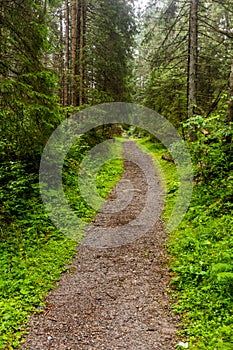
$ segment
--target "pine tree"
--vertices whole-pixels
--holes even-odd
[[[120,101],[127,100],[130,94],[128,86],[131,72],[131,68],[129,62],[132,57],[134,39],[135,27],[133,8],[132,1],[112,0],[103,0],[99,1],[93,0],[85,1],[87,0],[65,0],[65,14],[64,22],[65,28],[60,27],[65,34],[64,62],[65,70],[64,99],[64,106],[80,106],[84,104],[93,104],[112,100]]]
[[[186,2],[172,0],[172,1],[156,2],[152,1],[142,18],[145,23],[143,44],[144,48],[141,52],[145,52],[144,61],[149,62],[146,83],[144,75],[144,87],[140,94],[140,101],[150,107],[170,118],[175,124],[179,125],[178,121],[184,121],[193,116],[194,112],[198,115],[208,116],[215,111],[221,101],[228,95],[228,117],[230,121],[231,88],[226,85],[232,86],[229,79],[231,70],[233,45],[232,36],[232,0],[226,0],[207,3],[202,0],[192,0]]]
[[[59,110],[55,93],[56,81],[53,72],[46,68],[44,64],[45,59],[49,47],[48,38],[49,33],[46,21],[46,9],[44,1],[40,3],[28,0],[24,1],[17,0],[15,1],[2,1],[1,6],[0,20],[1,26],[0,74],[0,89],[1,93],[0,112],[1,121],[0,130],[2,138],[2,154],[6,154],[13,159],[28,159],[37,162],[40,154],[53,128],[57,124],[59,117]]]

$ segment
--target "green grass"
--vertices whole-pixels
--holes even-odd
[[[229,350],[233,348],[233,241],[232,228],[233,224],[232,215],[232,174],[228,174],[225,178],[214,179],[207,184],[195,184],[191,205],[184,219],[178,228],[169,235],[168,248],[171,258],[171,268],[174,274],[172,282],[173,295],[177,301],[174,305],[174,311],[180,314],[182,318],[182,325],[180,333],[181,338],[189,343],[189,349],[196,350]],[[164,218],[167,221],[172,210],[176,196],[176,188],[177,182],[174,165],[160,160],[161,156],[165,151],[160,144],[153,143],[146,138],[138,142],[149,150],[159,161],[165,174],[167,189],[175,187],[175,192],[167,194]]]
[[[52,237],[51,233],[47,239],[43,238],[38,239],[34,236],[29,239],[22,239],[18,246],[13,248],[14,242],[9,240],[5,244],[1,244],[1,264],[0,271],[1,275],[0,328],[0,349],[12,349],[18,346],[24,327],[30,313],[37,307],[43,305],[43,299],[49,289],[53,288],[53,283],[58,279],[65,266],[74,254],[76,244],[54,230]],[[23,229],[19,232],[20,228],[15,225],[14,230],[11,234],[11,239],[14,235],[25,234]]]
[[[0,190],[0,196],[3,201],[3,205],[0,209],[0,219],[1,225],[0,258],[1,262],[0,269],[0,349],[13,349],[18,347],[31,312],[36,310],[43,305],[44,298],[50,289],[55,287],[55,282],[59,279],[62,272],[66,271],[65,265],[72,259],[76,252],[77,242],[70,239],[58,231],[51,223],[45,211],[39,195],[38,176],[27,172],[26,166],[20,163],[9,162],[4,164],[0,167],[0,176],[3,184]],[[80,153],[80,146],[75,146],[68,155],[66,160],[63,174],[64,188],[67,198],[75,211],[84,221],[88,222],[94,218],[96,210],[87,205],[78,190],[77,178],[78,168],[81,160]],[[101,196],[106,198],[113,187],[120,178],[123,171],[123,159],[113,159],[102,166],[97,175],[97,187]],[[120,145],[113,153],[112,157],[118,157],[120,153]]]

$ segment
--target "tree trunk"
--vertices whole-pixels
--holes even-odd
[[[0,61],[4,60],[3,59],[2,46],[2,38],[3,40],[2,35],[2,26],[0,26]],[[2,20],[2,15],[3,17],[2,10],[2,4],[0,4],[0,23]]]
[[[65,73],[64,92],[64,106],[66,107],[70,105],[70,17],[69,4],[69,0],[66,0],[65,3],[65,8],[66,16],[65,14],[66,25],[65,44],[66,49],[65,56]]]
[[[197,61],[198,53],[197,49],[198,43],[198,0],[191,0],[190,8],[190,12],[189,35],[189,46],[188,69],[188,118],[193,118],[194,114],[195,107],[197,103]]]
[[[60,85],[59,95],[60,99],[60,103],[64,106],[64,91],[65,87],[64,80],[64,49],[63,44],[64,46],[63,28],[63,20],[64,22],[63,15],[63,5],[60,10],[60,16],[59,14],[60,24],[60,29],[59,27],[60,35],[60,44],[59,42],[60,47],[59,64]]]
[[[229,81],[229,86],[228,101],[228,109],[227,113],[228,117],[228,124],[232,123],[233,121],[233,61],[232,59],[231,71]]]
[[[80,0],[81,4],[80,9],[80,48],[79,56],[80,66],[80,75],[79,80],[80,78],[79,91],[79,105],[82,105],[84,102],[84,98],[85,90],[84,92],[85,83],[84,85],[85,73],[85,67],[84,58],[85,44],[86,24],[86,1],[84,0]]]
[[[79,38],[78,31],[78,25],[79,5],[79,1],[77,0],[72,0],[72,37],[71,52],[72,72],[72,104],[73,106],[77,106],[78,100],[78,91],[77,87],[78,83],[77,79],[78,77],[78,62],[79,58],[78,57],[78,42]]]

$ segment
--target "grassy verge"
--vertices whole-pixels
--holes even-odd
[[[0,210],[0,220],[1,224],[0,257],[1,262],[0,267],[0,349],[12,349],[17,348],[24,332],[26,323],[31,312],[43,305],[43,300],[48,291],[53,288],[61,273],[65,271],[65,265],[72,259],[75,254],[77,243],[71,240],[59,232],[51,223],[45,211],[39,195],[38,175],[28,171],[27,166],[21,163],[11,162],[3,164],[0,168],[0,174],[2,186],[0,190],[0,196],[4,202]],[[85,203],[78,189],[77,178],[78,168],[83,155],[88,149],[88,145],[84,146],[79,144],[74,147],[67,156],[63,173],[65,194],[79,217],[88,222],[95,216],[96,211]],[[103,164],[97,176],[97,187],[101,196],[106,197],[119,179],[123,170],[123,160],[116,159]],[[119,157],[119,148],[115,155]]]
[[[178,229],[170,234],[168,248],[172,259],[171,268],[175,274],[172,282],[174,289],[174,296],[177,301],[174,306],[174,311],[180,314],[183,320],[181,335],[188,343],[189,349],[222,350],[233,349],[233,263],[232,208],[232,184],[233,176],[229,174],[226,179],[215,179],[209,184],[198,184],[194,186],[193,198],[188,212]],[[174,175],[174,165],[161,160],[160,163],[166,177],[167,188],[173,188],[173,184],[177,181]],[[161,154],[165,152],[160,145],[155,144],[144,138],[139,142],[151,152],[153,157],[161,158]],[[167,220],[175,199],[175,192],[167,194],[164,218]]]

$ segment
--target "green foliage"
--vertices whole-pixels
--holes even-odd
[[[196,180],[204,183],[214,182],[217,187],[221,186],[221,180],[228,178],[228,180],[231,184],[232,179],[229,172],[232,170],[233,163],[232,154],[232,136],[233,132],[231,128],[224,119],[223,112],[221,114],[213,115],[207,118],[200,116],[196,116],[183,124],[186,131],[194,130],[197,137],[197,141],[189,143],[190,151],[192,155],[192,159],[195,166]],[[230,190],[226,181],[227,188],[224,192],[224,198],[226,199],[226,194]],[[215,181],[216,177],[219,184],[219,186]]]
[[[12,349],[18,346],[24,332],[29,316],[32,311],[40,312],[45,296],[50,289],[55,287],[54,282],[58,280],[61,273],[66,270],[65,266],[75,254],[77,242],[71,240],[59,232],[51,223],[45,210],[39,194],[38,174],[33,171],[34,167],[27,163],[10,161],[0,165],[0,178],[1,182],[0,197],[3,203],[0,210],[0,221],[1,225],[0,236],[0,314],[0,349]],[[87,222],[94,218],[96,211],[85,203],[78,190],[77,177],[79,165],[86,153],[90,148],[89,142],[91,137],[90,135],[83,138],[73,146],[66,158],[64,165],[63,178],[65,194],[76,214]],[[123,170],[123,163],[121,159],[113,160],[102,166],[97,176],[97,185],[100,195],[106,197],[119,178]]]
[[[86,203],[80,192],[78,175],[80,174],[79,170],[79,166],[90,148],[96,146],[94,145],[102,140],[102,130],[93,130],[92,131],[82,136],[72,147],[68,153],[65,162],[63,174],[63,184],[66,197],[70,205],[84,221],[88,221],[92,220],[96,213],[96,210]],[[111,159],[103,164],[99,169],[97,155],[95,154],[94,161],[91,159],[90,169],[80,169],[84,172],[85,180],[85,192],[93,198],[93,189],[91,185],[96,185],[99,196],[105,199],[111,190],[119,179],[119,177],[123,170],[123,163],[121,157],[121,148],[118,142],[116,147],[114,142],[111,146],[113,147],[106,149],[106,159]],[[97,203],[92,203],[94,204],[98,207]],[[101,153],[101,160],[103,156]]]
[[[142,103],[147,107],[152,109],[161,114],[165,116],[176,126],[183,120],[186,113],[186,91],[184,87],[186,83],[185,70],[184,68],[180,69],[173,66],[175,64],[172,64],[171,68],[167,67],[160,67],[159,70],[152,70],[149,74],[148,79],[144,87],[144,90],[141,95],[143,98]]]
[[[88,102],[92,105],[99,103],[110,102],[129,101],[131,93],[129,83],[132,72],[132,68],[130,64],[132,58],[134,42],[134,35],[136,31],[135,21],[133,7],[133,1],[111,0],[91,0],[89,6],[91,11],[87,11],[86,57],[86,61],[88,76],[87,81],[90,86],[87,88]]]
[[[215,172],[215,177],[212,177],[214,164],[211,168],[208,181],[202,182],[195,185],[192,202],[184,220],[176,231],[171,233],[168,242],[168,247],[171,258],[171,268],[174,274],[171,284],[173,288],[173,294],[176,301],[174,305],[174,311],[180,314],[183,321],[180,336],[189,342],[189,349],[222,350],[232,349],[233,340],[233,270],[232,205],[232,176],[227,163],[228,171],[224,168]],[[169,188],[176,189],[174,182],[174,165],[161,162]],[[147,140],[141,141],[156,157],[161,157],[162,146]],[[173,192],[167,196],[164,217],[167,221],[177,192]],[[225,160],[221,159],[224,165]],[[219,148],[215,144],[215,149]]]
[[[96,179],[97,185],[97,187],[99,191],[99,195],[103,198],[107,198],[108,194],[109,194],[111,189],[115,186],[116,182],[120,179],[120,175],[122,174],[123,167],[123,163],[122,159],[117,158],[119,159],[113,159],[110,161],[108,161],[101,167]]]
[[[58,233],[45,218],[43,212],[39,212],[38,221],[40,216],[44,223],[43,232],[38,233],[40,226],[37,222],[29,223],[27,228],[20,227],[20,223],[15,223],[7,228],[3,228],[2,234],[8,237],[0,244],[1,254],[0,281],[1,287],[0,298],[1,296],[0,309],[0,317],[1,321],[0,332],[0,348],[3,349],[9,348],[10,349],[17,347],[26,323],[29,315],[35,308],[43,305],[42,301],[48,290],[55,286],[53,284],[59,277],[61,272],[65,271],[64,265],[69,262],[72,257],[75,253],[75,243]]]
[[[194,195],[194,200],[188,214],[179,231],[174,233],[170,241],[170,251],[174,258],[172,268],[176,275],[173,280],[176,287],[176,295],[179,300],[174,309],[183,316],[185,324],[185,328],[182,333],[184,336],[188,336],[192,349],[220,349],[225,348],[224,346],[233,341],[232,324],[233,326],[232,309],[232,304],[233,298],[232,289],[232,272],[233,244],[231,231],[232,223],[232,216],[223,213],[219,218],[211,216],[205,206],[199,207],[199,188]],[[195,210],[195,216],[192,214]]]
[[[187,96],[188,84],[187,75],[189,60],[189,41],[190,35],[189,31],[190,1],[184,2],[164,0],[151,2],[140,18],[142,29],[140,48],[138,52],[136,72],[137,76],[137,90],[136,97],[138,101],[164,115],[176,125],[187,119]],[[232,15],[231,11],[232,1],[218,1],[208,2],[199,0],[198,21],[198,44],[197,87],[197,104],[195,113],[203,114],[208,116],[218,108],[222,94],[228,95],[228,82],[232,58],[232,35],[226,36],[217,29],[220,28],[228,33],[232,27]]]
[[[0,130],[2,137],[1,149],[0,151],[2,155],[6,154],[15,160],[20,159],[24,160],[29,159],[37,163],[44,146],[55,127],[61,119],[61,110],[57,103],[57,98],[52,92],[55,85],[55,79],[52,73],[41,71],[39,72],[20,76],[20,77],[10,81],[6,80],[0,83],[0,87],[3,94],[3,104],[0,113],[1,121]]]
[[[64,271],[64,266],[75,253],[75,243],[69,240],[58,232],[51,224],[45,212],[39,196],[38,175],[28,172],[26,165],[19,162],[5,162],[0,168],[1,187],[0,194],[3,203],[0,213],[1,230],[0,234],[1,238],[0,243],[1,258],[0,271],[0,317],[1,321],[0,332],[0,349],[16,347],[22,334],[23,325],[27,320],[29,314],[35,307],[40,306],[43,298],[48,290],[52,287],[52,283],[58,279],[61,272]]]
[[[23,1],[15,0],[17,1],[3,1],[0,6],[1,34],[0,57],[0,117],[1,121],[0,126],[1,139],[0,152],[2,157],[14,160],[29,160],[38,166],[39,157],[44,146],[49,136],[61,119],[61,112],[55,92],[57,88],[57,77],[53,72],[46,68],[44,64],[45,58],[49,51],[48,32],[43,4],[29,0]]]

